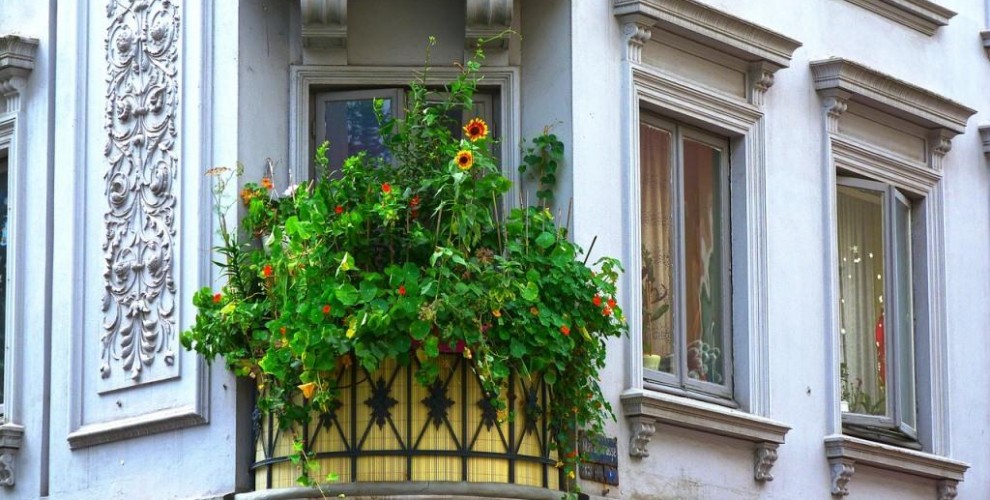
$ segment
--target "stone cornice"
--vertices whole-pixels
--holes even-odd
[[[347,0],[300,0],[302,27],[301,33],[304,45],[308,47],[319,48],[346,48],[347,34]]]
[[[792,55],[801,43],[771,30],[736,17],[693,0],[614,0],[612,13],[624,22],[635,22],[659,27],[719,49],[743,60],[751,62],[765,61],[772,64],[776,69],[789,66]]]
[[[465,40],[466,48],[473,50],[481,40],[492,38],[510,28],[512,22],[514,6],[513,0],[467,0],[465,14]],[[492,46],[502,49],[508,48],[508,37],[503,37],[493,42]]]
[[[0,37],[0,80],[6,80],[13,76],[26,76],[34,67],[35,57],[39,42],[37,39],[29,38],[16,35],[5,35]]]
[[[965,131],[967,121],[976,111],[933,92],[908,83],[865,66],[842,58],[831,58],[810,63],[814,78],[815,87],[819,92],[848,94],[848,99],[866,104],[928,129],[941,128],[954,135]]]
[[[833,495],[848,495],[846,485],[854,474],[856,465],[865,465],[931,479],[938,480],[939,498],[951,498],[955,495],[945,496],[946,492],[954,492],[956,484],[962,480],[969,465],[963,462],[931,454],[873,442],[853,437],[841,435],[835,435],[824,438],[825,450],[832,472]]]
[[[947,25],[949,21],[957,13],[928,0],[846,0],[849,2],[910,28],[930,36],[934,34],[939,27]]]

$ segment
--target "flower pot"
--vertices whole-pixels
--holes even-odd
[[[293,434],[305,440],[305,446],[314,453],[319,466],[310,477],[323,483],[328,474],[336,474],[339,483],[364,482],[437,482],[504,483],[557,490],[560,484],[556,453],[550,450],[551,425],[545,417],[548,392],[541,379],[532,381],[514,375],[500,396],[514,415],[512,419],[492,406],[468,360],[458,354],[440,356],[440,377],[431,387],[425,387],[415,381],[415,359],[408,367],[389,360],[371,374],[356,365],[339,371],[337,381],[340,391],[330,410],[322,414],[314,413],[309,424],[300,428],[280,431],[274,417],[255,414],[256,462],[252,465],[257,490],[294,487],[301,471],[288,460],[292,454]]]
[[[662,356],[654,354],[643,354],[643,365],[645,369],[659,370],[660,365],[662,358]]]

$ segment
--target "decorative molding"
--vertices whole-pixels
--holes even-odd
[[[822,91],[827,94],[824,96],[823,103],[826,119],[826,129],[829,134],[838,134],[838,125],[840,117],[848,110],[848,102],[849,93],[838,91]]]
[[[105,124],[108,139],[104,154],[109,166],[105,179],[109,208],[105,215],[106,239],[104,243],[105,278],[104,316],[100,373],[105,391],[148,381],[149,377],[142,377],[142,370],[158,361],[167,367],[155,380],[178,375],[175,350],[176,322],[175,312],[176,292],[173,275],[176,200],[174,185],[178,170],[176,143],[179,100],[178,71],[179,7],[175,1],[153,0],[126,5],[117,0],[110,0],[107,12],[110,19],[106,38],[107,80]],[[110,378],[116,364],[128,373],[128,380]]]
[[[0,113],[19,111],[20,105],[20,93],[26,85],[26,81],[34,67],[36,54],[39,43],[37,39],[11,35],[0,36]]]
[[[655,433],[655,418],[644,416],[634,416],[629,418],[631,426],[630,451],[629,452],[630,456],[641,458],[649,457],[648,445]]]
[[[13,487],[16,483],[16,459],[23,442],[24,428],[15,424],[7,423],[0,426],[0,486]]]
[[[465,45],[467,49],[473,50],[481,40],[492,38],[510,28],[512,23],[514,7],[513,0],[466,0],[465,29]],[[485,46],[504,50],[508,48],[508,37],[502,37],[493,44]]]
[[[758,481],[772,481],[774,478],[770,471],[777,459],[778,454],[777,451],[778,445],[775,443],[765,442],[761,442],[756,444],[754,451],[754,479]]]
[[[915,161],[895,155],[875,146],[841,135],[832,135],[831,140],[832,164],[847,170],[853,171],[915,193],[924,195],[930,192],[932,188],[942,177],[941,171],[933,169],[923,162]]]
[[[621,396],[624,414],[632,425],[629,455],[636,457],[649,457],[648,445],[652,438],[657,423],[700,431],[754,443],[754,479],[758,481],[773,481],[771,469],[777,458],[777,447],[784,442],[785,436],[791,427],[775,421],[717,405],[657,392],[640,390],[630,390]]]
[[[776,70],[788,66],[793,53],[802,43],[694,0],[614,0],[612,13],[625,23],[631,20],[646,22],[704,44],[748,62],[764,61]]]
[[[984,48],[988,58],[990,58],[990,30],[980,31],[980,35],[982,42]]]
[[[304,46],[323,49],[330,48],[346,48],[347,38],[347,0],[300,0],[302,25],[301,34]]]
[[[623,25],[623,36],[626,41],[626,50],[625,54],[626,60],[632,63],[640,63],[641,59],[642,49],[645,43],[651,39],[652,33],[650,29],[641,24],[631,22]]]
[[[847,485],[855,472],[854,462],[841,459],[830,459],[829,462],[831,485],[831,494],[834,496],[845,496],[849,494]]]
[[[849,490],[845,487],[855,470],[854,465],[860,464],[910,475],[938,480],[939,499],[942,498],[943,485],[947,495],[950,489],[953,497],[956,483],[962,480],[969,465],[963,462],[932,454],[892,446],[843,435],[833,435],[825,438],[825,451],[832,470],[833,486],[832,495],[847,495]],[[838,490],[836,485],[837,475],[840,481]],[[837,473],[837,465],[843,466]]]
[[[847,0],[847,1],[879,15],[929,36],[934,35],[938,28],[947,25],[949,21],[957,13],[928,0]]]
[[[979,133],[981,138],[983,154],[990,155],[990,125],[987,125],[979,127]]]
[[[949,137],[964,132],[968,120],[976,111],[940,95],[908,83],[855,62],[840,57],[810,62],[816,90],[821,91],[845,91],[850,95],[850,99],[862,103],[906,120],[927,129],[945,129]]]
[[[930,131],[927,138],[928,152],[928,166],[937,172],[941,172],[943,160],[945,156],[951,149],[951,139],[956,134],[949,134],[943,129],[938,129]]]
[[[762,108],[764,104],[766,94],[774,83],[774,70],[772,66],[762,62],[751,63],[748,72],[748,80],[749,84],[748,88],[749,102],[757,107]]]
[[[194,406],[157,411],[152,413],[105,423],[99,423],[86,425],[70,433],[67,439],[69,446],[73,450],[170,431],[207,423],[205,416],[205,407],[202,403]]]
[[[632,69],[637,100],[654,105],[670,112],[704,122],[713,124],[734,134],[747,134],[763,115],[762,111],[754,105],[727,95],[712,92],[660,70],[644,65],[634,65]]]
[[[958,481],[939,479],[936,484],[937,500],[952,500],[956,498],[957,494],[957,489]]]

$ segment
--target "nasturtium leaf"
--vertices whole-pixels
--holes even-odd
[[[358,302],[359,295],[357,289],[352,285],[348,283],[339,285],[335,292],[335,295],[338,301],[340,301],[343,306],[351,306]]]
[[[525,287],[520,287],[520,294],[524,300],[528,301],[533,302],[537,300],[539,296],[539,289],[537,285],[533,281],[529,281]]]

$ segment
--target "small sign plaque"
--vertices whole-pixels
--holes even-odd
[[[582,431],[579,437],[579,451],[582,458],[579,468],[580,475],[582,479],[613,485],[618,485],[618,461],[617,438],[608,438],[604,436],[588,434]]]

